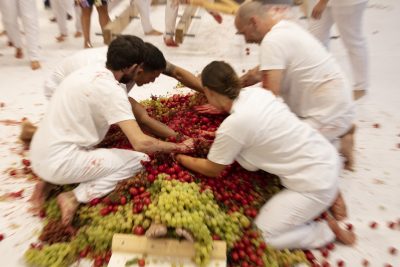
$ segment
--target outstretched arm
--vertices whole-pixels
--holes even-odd
[[[185,155],[179,154],[177,156],[176,154],[176,159],[180,164],[189,169],[196,172],[209,177],[216,177],[224,170],[226,166],[224,165],[218,164],[211,161],[207,159],[201,158],[196,158]]]
[[[281,82],[283,74],[282,75],[283,70],[265,70],[263,71],[262,72],[262,84],[263,88],[264,88],[271,91],[272,92],[277,96],[281,95],[280,94],[280,90]]]
[[[248,71],[243,75],[240,78],[241,86],[243,87],[247,87],[255,84],[261,82],[261,74],[259,70],[259,66],[256,66]]]
[[[133,113],[140,127],[145,129],[151,133],[159,137],[165,138],[170,137],[177,136],[178,133],[173,130],[166,125],[159,121],[150,117],[147,112],[145,108],[139,103],[135,100],[129,96],[129,100],[131,104]]]
[[[166,75],[174,78],[180,82],[187,87],[192,89],[198,92],[203,92],[201,81],[201,80],[190,72],[167,61],[167,65],[165,71],[162,73]]]

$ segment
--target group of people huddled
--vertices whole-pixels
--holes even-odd
[[[343,168],[352,170],[355,126],[355,115],[352,89],[336,61],[323,45],[310,33],[295,23],[284,18],[290,6],[264,3],[258,0],[242,3],[235,17],[235,27],[247,42],[260,44],[260,64],[240,78],[228,63],[214,60],[202,70],[200,78],[185,70],[166,61],[161,51],[153,45],[131,35],[120,35],[107,47],[84,50],[62,61],[45,83],[45,91],[49,101],[49,107],[38,127],[25,122],[21,138],[30,142],[30,154],[33,170],[42,179],[36,186],[31,199],[33,211],[38,213],[53,185],[79,184],[74,190],[57,195],[57,202],[61,210],[63,224],[70,224],[79,205],[104,196],[111,192],[119,181],[129,178],[142,169],[140,162],[153,153],[174,153],[178,163],[194,172],[217,179],[220,173],[235,161],[249,171],[263,170],[278,176],[284,189],[271,198],[260,210],[255,222],[267,243],[279,249],[294,248],[308,249],[321,247],[335,239],[350,246],[357,240],[354,233],[341,227],[339,222],[347,217],[346,205],[339,186],[339,176]],[[130,89],[153,81],[161,74],[171,76],[190,88],[204,94],[209,104],[197,109],[199,112],[228,114],[216,132],[214,141],[206,158],[195,158],[184,154],[193,149],[194,140],[187,139],[180,143],[172,143],[161,140],[178,134],[166,125],[150,117],[143,106],[128,95]],[[94,148],[103,140],[111,124],[118,125],[135,150]],[[328,212],[324,220],[314,220],[324,212]],[[144,129],[160,139],[144,134]],[[336,1],[332,0],[332,11]]]

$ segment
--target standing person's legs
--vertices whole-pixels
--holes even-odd
[[[24,0],[19,0],[20,15],[25,32],[27,46],[28,50],[28,54],[30,61],[31,69],[35,70],[41,67],[39,61],[39,30],[38,13],[36,3],[37,2],[32,0],[28,1]]]
[[[162,35],[162,33],[154,29],[151,23],[150,16],[151,0],[135,0],[134,3],[136,6],[140,15],[141,22],[143,30],[146,36],[147,35]]]
[[[84,48],[91,48],[92,46],[90,36],[90,26],[91,22],[92,6],[84,6],[86,7],[81,7],[82,14],[81,17],[82,28],[84,39]]]
[[[354,234],[345,230],[340,229],[332,217],[330,222],[323,221],[312,221],[317,217],[331,205],[337,193],[336,187],[331,189],[317,192],[307,192],[301,193],[285,189],[273,197],[264,205],[255,221],[256,225],[261,229],[265,241],[272,246],[279,249],[308,249],[321,247],[337,238],[340,241],[346,244],[352,244],[355,240]]]
[[[316,38],[322,42],[325,47],[329,48],[330,35],[330,31],[333,24],[332,9],[331,7],[327,7],[319,20],[316,20],[311,18],[309,22],[309,29],[310,33],[316,37]]]
[[[15,54],[15,58],[23,58],[22,43],[21,34],[20,34],[18,22],[19,4],[17,0],[13,1],[5,0],[0,0],[1,2],[3,14],[3,21],[5,29],[6,29],[8,38],[16,49]]]
[[[66,0],[50,0],[53,12],[55,16],[56,20],[59,30],[59,36],[55,37],[58,42],[63,42],[67,36],[68,35],[67,20],[66,15],[67,17],[67,12],[65,8],[65,4],[63,2]]]
[[[172,0],[167,0],[167,2],[165,8],[165,24],[164,41],[167,46],[176,47],[178,46],[174,39],[175,34],[176,20],[178,13],[179,6],[179,2]]]
[[[100,6],[96,6],[97,12],[98,12],[99,20],[100,25],[103,33],[104,33],[104,29],[109,22],[110,22],[110,18],[109,16],[107,4],[106,3]],[[106,44],[105,41],[104,43]]]
[[[332,15],[336,24],[345,46],[348,52],[353,72],[354,86],[354,95],[358,98],[364,95],[368,87],[368,56],[366,39],[363,33],[363,16],[367,3],[356,4],[358,5],[339,7],[332,8]]]
[[[74,37],[77,38],[82,36],[82,21],[81,23],[82,10],[80,6],[76,4],[74,4],[75,18],[75,27],[76,33],[75,31]]]

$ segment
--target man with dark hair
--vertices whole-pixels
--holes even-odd
[[[160,141],[143,133],[132,111],[132,107],[129,101],[126,87],[121,85],[130,83],[135,79],[139,66],[143,62],[142,50],[143,42],[140,38],[134,39],[121,36],[114,40],[108,48],[106,66],[88,66],[80,69],[69,75],[61,83],[52,97],[48,109],[33,138],[30,149],[32,168],[43,180],[38,183],[31,199],[36,209],[40,209],[52,184],[70,184],[79,183],[79,186],[71,191],[61,193],[56,199],[61,211],[63,224],[67,225],[71,223],[79,203],[86,203],[95,198],[101,197],[112,191],[118,182],[134,175],[142,169],[141,161],[148,159],[147,153],[189,151],[193,146],[193,141],[190,139],[178,144]],[[111,124],[117,124],[129,140],[134,150],[94,148],[103,140]]]

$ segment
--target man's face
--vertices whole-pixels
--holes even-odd
[[[262,39],[260,40],[255,21],[258,19],[256,18],[252,18],[250,19],[245,23],[242,21],[237,17],[235,19],[235,24],[237,31],[237,33],[244,36],[246,43],[260,43]]]
[[[158,78],[162,72],[162,70],[148,71],[146,71],[141,68],[138,72],[135,78],[135,84],[139,86],[143,86],[142,85],[154,82],[156,78]]]
[[[133,66],[128,69],[124,69],[123,71],[123,75],[119,81],[119,82],[123,84],[127,84],[132,83],[132,82],[135,78],[136,74],[138,70],[138,66],[134,65],[136,66]]]

